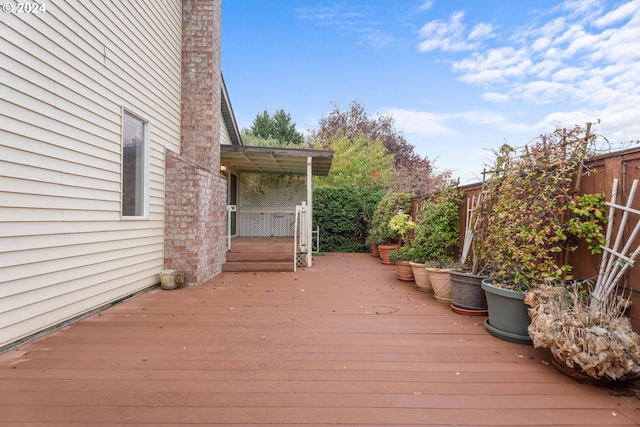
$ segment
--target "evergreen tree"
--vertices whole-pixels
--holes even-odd
[[[261,113],[256,116],[249,131],[254,136],[266,140],[278,140],[278,146],[285,147],[295,147],[301,145],[304,138],[302,134],[296,130],[296,125],[292,121],[291,115],[282,109],[276,111],[272,117],[266,109]],[[272,145],[266,143],[263,145]]]

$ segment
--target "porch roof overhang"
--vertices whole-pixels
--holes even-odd
[[[239,172],[247,172],[269,174],[307,175],[307,158],[312,157],[312,175],[317,176],[327,176],[333,160],[333,151],[325,150],[302,149],[232,145],[221,145],[221,162],[231,170]]]

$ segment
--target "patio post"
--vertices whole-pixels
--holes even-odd
[[[312,201],[313,197],[312,186],[312,179],[313,175],[312,168],[312,157],[308,155],[307,160],[307,170],[306,174],[307,194],[307,220],[306,224],[307,226],[305,232],[307,236],[307,242],[309,242],[307,250],[306,259],[307,267],[312,267],[312,234],[313,226],[312,228],[313,205]]]

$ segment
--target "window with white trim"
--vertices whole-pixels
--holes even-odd
[[[122,204],[121,208],[123,217],[144,217],[147,213],[147,206],[148,132],[148,123],[124,110],[123,116],[122,149]]]

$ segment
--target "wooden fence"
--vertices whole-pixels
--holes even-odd
[[[610,200],[612,186],[614,179],[618,179],[617,203],[626,203],[629,192],[634,179],[640,179],[640,147],[598,156],[588,162],[583,175],[579,178],[578,189],[579,194],[604,193],[606,201]],[[601,255],[592,255],[585,244],[581,244],[577,251],[569,253],[569,260],[574,276],[578,278],[592,278],[595,283],[599,270]],[[636,266],[628,269],[619,286],[631,294],[632,305],[628,313],[635,330],[640,332],[640,261]],[[468,201],[482,192],[482,182],[459,187],[465,194],[465,202],[460,210],[460,228],[461,232],[460,247],[463,248],[464,231],[466,227],[467,207]],[[625,237],[629,236],[640,216],[630,215],[625,231]],[[422,200],[414,199],[412,213],[416,215],[422,204]],[[636,195],[632,208],[640,210],[640,196]],[[634,242],[632,247],[638,247],[639,242]],[[613,224],[620,219],[618,213]]]

